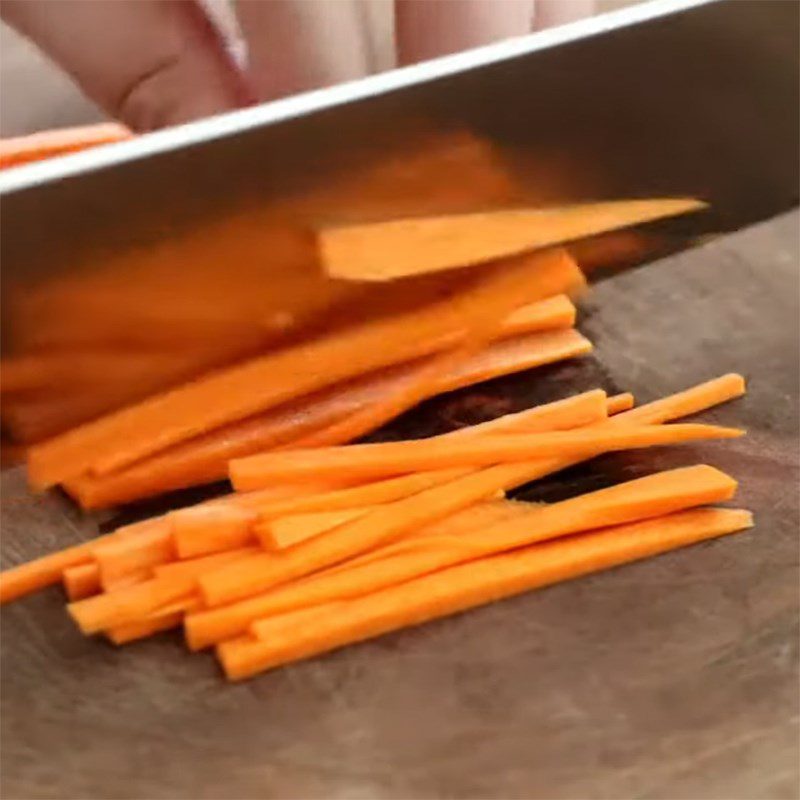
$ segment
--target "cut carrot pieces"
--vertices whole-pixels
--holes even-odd
[[[124,140],[132,136],[131,132],[123,126],[116,123],[100,123],[92,125],[49,130],[23,136],[0,139],[0,170],[82,150],[96,146]]]
[[[318,233],[323,266],[332,277],[354,280],[382,281],[472,265],[653,220],[703,209],[707,204],[693,199],[658,199],[608,202],[549,209],[512,209],[482,213],[404,219],[360,225],[325,228]]]
[[[287,548],[312,538],[352,520],[361,517],[375,510],[375,505],[330,511],[313,512],[281,517],[268,521],[259,532],[259,537],[262,542],[268,542],[271,547],[279,550]]]
[[[713,426],[684,424],[668,426],[627,426],[623,429],[593,429],[524,434],[499,434],[487,437],[440,441],[425,440],[395,443],[359,445],[349,447],[295,451],[257,456],[232,462],[230,469],[232,483],[237,490],[246,491],[261,488],[274,480],[320,479],[335,475],[371,480],[382,477],[421,470],[432,470],[463,466],[484,466],[507,461],[524,461],[556,455],[578,455],[596,450],[627,449],[701,439],[732,438],[742,434],[740,430]]]
[[[509,259],[481,276],[475,289],[455,298],[454,304],[463,320],[464,340],[457,346],[442,353],[418,367],[408,386],[388,397],[380,403],[366,407],[327,429],[310,435],[297,442],[296,447],[315,447],[354,439],[378,427],[424,399],[435,394],[441,373],[446,373],[497,338],[502,328],[502,320],[518,306],[522,296],[529,302],[545,298],[552,293],[554,281],[560,292],[585,286],[585,279],[576,264],[564,250],[554,252],[544,251],[525,258]]]
[[[63,573],[63,582],[66,595],[70,601],[80,600],[98,593],[102,590],[99,567],[96,563],[85,563],[65,569]]]
[[[329,651],[335,648],[469,609],[479,605],[705,540],[752,527],[752,518],[749,512],[733,509],[696,509],[657,519],[620,526],[457,566],[344,603],[336,603],[317,609],[312,625],[286,627],[278,616],[253,626],[256,639],[242,637],[219,645],[218,653],[228,678],[236,680],[246,678],[266,669]]]
[[[386,318],[380,318],[225,369],[84,425],[34,447],[29,452],[28,473],[31,486],[41,489],[90,471],[103,475],[219,426],[234,422],[311,392],[370,371],[435,353],[464,333],[461,306],[468,306],[472,292],[480,295],[481,285],[461,291],[458,304],[450,298]],[[531,269],[557,287],[541,296],[563,292],[564,281],[583,280],[580,271],[565,251],[558,250],[551,254],[550,274],[544,276],[542,256],[531,261]],[[325,364],[325,370],[308,368],[314,364]]]
[[[101,584],[106,591],[140,580],[143,574],[149,576],[149,571],[156,565],[168,562],[176,557],[171,528],[166,518],[162,518],[155,524],[137,536],[122,538],[100,544],[94,549],[93,553],[99,568]]]
[[[259,515],[255,511],[233,505],[210,504],[182,510],[171,515],[171,537],[178,557],[184,559],[198,554],[191,546],[192,541],[215,542],[215,550],[221,550],[242,547],[253,541],[253,525]]]
[[[216,643],[220,631],[227,637],[239,634],[248,620],[333,600],[358,596],[462,562],[561,536],[662,515],[709,503],[724,502],[733,496],[737,483],[724,473],[707,466],[696,466],[653,475],[547,506],[520,505],[512,516],[506,509],[496,521],[484,517],[469,524],[478,506],[463,511],[464,523],[454,527],[455,517],[422,529],[398,551],[396,544],[376,549],[366,558],[349,560],[337,569],[316,573],[299,582],[219,608],[200,612],[187,620],[187,636],[192,648]]]
[[[126,644],[179,626],[184,618],[180,611],[152,616],[140,621],[126,623],[107,629],[104,633],[110,641],[116,645]]]
[[[228,460],[295,442],[310,431],[322,429],[356,409],[393,393],[404,385],[414,365],[403,366],[374,373],[344,386],[336,387],[256,417],[224,427],[171,448],[119,471],[101,477],[85,474],[65,482],[64,487],[85,509],[102,508],[172,490],[226,478]],[[450,373],[441,375],[435,392],[448,391],[500,376],[583,355],[591,350],[591,344],[573,329],[521,334],[492,344],[466,361],[454,366]]]
[[[631,409],[635,406],[635,397],[630,393],[622,393],[608,398],[607,409],[608,417]]]

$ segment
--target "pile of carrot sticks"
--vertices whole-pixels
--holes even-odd
[[[545,506],[504,499],[507,491],[605,452],[741,435],[740,430],[701,424],[670,423],[744,394],[743,377],[729,374],[637,408],[630,394],[614,396],[595,390],[428,439],[377,444],[318,447],[262,454],[230,461],[234,493],[136,524],[1,573],[0,598],[3,603],[63,581],[70,615],[85,635],[102,634],[117,645],[182,625],[191,651],[214,647],[227,676],[234,681],[280,665],[512,595],[750,527],[750,512],[715,506],[733,498],[737,481],[711,466],[700,465],[670,470]]]

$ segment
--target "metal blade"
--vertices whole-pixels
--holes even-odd
[[[19,337],[19,303],[38,293],[22,314],[26,321],[56,319],[52,297],[40,289],[86,267],[135,277],[139,258],[153,262],[153,248],[168,242],[171,279],[155,287],[152,313],[142,313],[141,281],[106,282],[92,304],[84,305],[78,289],[61,289],[59,314],[72,290],[78,301],[73,312],[63,314],[66,326],[91,319],[94,308],[126,310],[132,293],[137,298],[138,329],[155,329],[177,313],[168,298],[191,294],[199,261],[214,262],[221,275],[208,283],[219,295],[204,298],[203,314],[214,316],[239,268],[252,280],[253,293],[276,297],[265,311],[280,329],[282,321],[274,241],[258,227],[273,222],[268,209],[296,209],[286,198],[325,196],[328,187],[400,153],[413,140],[416,153],[456,131],[490,144],[512,168],[521,195],[484,194],[484,206],[502,200],[557,205],[601,199],[693,195],[711,203],[712,211],[652,227],[633,237],[583,243],[577,248],[588,267],[616,265],[689,245],[704,236],[737,229],[798,204],[798,4],[779,0],[717,0],[713,2],[659,0],[567,26],[329,89],[206,120],[104,148],[12,170],[1,176],[4,351],[33,346]],[[248,250],[233,230],[212,240],[218,247],[211,255],[191,237],[242,213],[251,214]],[[314,214],[347,216],[362,213],[359,193],[351,189],[315,206]],[[424,213],[437,204],[419,187],[393,199],[390,185],[382,190],[408,214]],[[342,287],[319,289],[324,278],[317,274],[302,291],[315,297],[307,312],[325,310]],[[441,184],[470,189],[471,173],[441,174]]]

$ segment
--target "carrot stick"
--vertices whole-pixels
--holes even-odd
[[[443,352],[418,368],[417,374],[405,388],[376,405],[368,406],[332,426],[328,430],[311,434],[295,446],[302,447],[322,446],[331,442],[349,441],[375,429],[436,392],[440,374],[449,372],[457,364],[463,362],[493,339],[497,339],[503,325],[500,321],[519,305],[521,296],[531,301],[547,298],[555,284],[560,291],[585,287],[585,280],[577,265],[562,250],[556,258],[552,253],[546,251],[523,258],[510,259],[489,272],[482,280],[480,290],[455,299],[462,315],[465,332],[464,340],[459,346]]]
[[[620,526],[461,565],[345,603],[334,603],[314,615],[313,624],[288,628],[279,619],[267,620],[255,627],[257,641],[245,636],[220,645],[218,653],[227,677],[232,680],[245,678],[267,669],[329,651],[338,647],[445,616],[520,593],[655,555],[677,548],[751,527],[753,518],[749,512],[735,509],[696,509],[661,518]]]
[[[607,413],[610,416],[632,409],[635,403],[635,397],[630,393],[623,393],[608,398]]]
[[[101,123],[92,125],[48,130],[23,136],[0,139],[0,169],[17,166],[101,145],[124,140],[132,136],[131,132],[123,126],[116,123]]]
[[[271,353],[215,373],[106,416],[33,447],[29,452],[28,473],[31,486],[41,489],[91,470],[104,475],[206,431],[266,410],[303,395],[372,370],[437,352],[464,329],[460,307],[468,303],[472,292],[481,295],[481,283],[462,291],[456,304],[449,298],[385,318],[378,318],[332,334]],[[565,251],[552,252],[553,271],[571,280],[570,265],[577,269]],[[542,261],[531,262],[538,273]],[[325,369],[309,368],[324,363]]]
[[[319,233],[319,243],[323,266],[331,277],[362,281],[382,281],[473,265],[653,220],[707,208],[707,204],[697,200],[681,198],[606,202],[549,209],[508,209],[491,212],[403,219],[368,224],[324,228]]]
[[[381,477],[417,471],[473,466],[487,466],[499,462],[531,460],[544,457],[576,455],[598,449],[608,450],[627,449],[708,438],[734,438],[744,433],[736,429],[702,425],[640,426],[629,425],[621,429],[585,429],[527,434],[502,434],[465,440],[424,440],[358,445],[336,448],[325,448],[266,454],[233,461],[230,466],[231,481],[238,491],[248,491],[261,488],[274,480],[308,478],[314,480],[334,475],[372,480]]]
[[[101,586],[107,591],[120,586],[120,580],[125,583],[132,578],[137,583],[145,569],[147,575],[152,567],[175,559],[176,555],[172,535],[172,529],[167,517],[162,517],[151,527],[137,536],[114,539],[98,544],[93,553],[99,568]]]
[[[67,597],[71,601],[82,599],[101,592],[100,575],[98,564],[91,562],[70,567],[64,570],[62,579]]]
[[[228,460],[284,445],[312,431],[327,427],[353,410],[389,395],[405,384],[414,368],[414,364],[370,374],[343,386],[336,386],[256,417],[229,425],[168,449],[119,471],[101,477],[85,474],[64,483],[65,490],[87,509],[103,508],[167,491],[227,478]],[[525,334],[494,343],[441,377],[435,393],[453,390],[482,381],[584,354],[591,350],[591,344],[573,329],[550,332]]]
[[[254,511],[230,505],[214,504],[185,509],[172,515],[171,521],[172,535],[177,554],[181,558],[187,558],[185,550],[181,550],[180,543],[200,539],[209,542],[216,542],[218,550],[245,546],[254,540],[252,527],[258,516]]]
[[[526,369],[586,354],[592,350],[591,343],[574,330],[569,329],[548,334],[538,334],[535,341],[532,337],[520,337],[500,343],[500,347],[488,346],[484,352],[475,354],[464,362],[439,365],[444,372],[451,371],[453,379],[450,386],[429,384],[430,396],[477,382],[472,380],[456,380],[460,370],[473,368],[480,376],[480,380],[487,380],[498,375],[521,371],[522,364],[511,351],[516,350],[519,355],[526,353],[527,360]],[[356,424],[347,419],[319,429],[281,449],[310,448],[343,444],[380,426],[390,417],[382,411],[366,413]],[[386,407],[399,414],[408,407],[413,397],[419,400],[420,396],[403,394],[404,400],[392,401]],[[509,361],[496,359],[504,353],[514,368],[508,369]],[[482,362],[492,371],[477,372]]]
[[[530,432],[569,429],[603,419],[606,396],[602,390],[595,390],[583,394],[501,417],[434,437],[434,441],[459,437],[481,435],[503,431],[525,431]],[[269,549],[281,550],[363,515],[370,507],[358,507],[346,510],[309,512],[278,517],[257,528],[256,532],[263,545]]]
[[[456,437],[475,436],[502,430],[548,431],[575,428],[606,418],[606,396],[602,390],[595,390],[557,401],[439,436],[427,441],[439,441]],[[341,508],[355,508],[393,501],[436,485],[446,483],[464,473],[464,470],[441,470],[380,481],[336,495],[323,496],[299,503],[278,505],[262,510],[262,516],[275,518],[318,510],[331,511]],[[281,537],[273,537],[270,526],[261,526],[257,531],[263,545],[270,550],[282,549]]]
[[[725,375],[623,413],[615,417],[614,423],[656,424],[691,415],[727,401],[742,396],[746,390],[744,378],[737,373],[730,373]]]
[[[376,506],[363,506],[354,508],[329,511],[311,512],[285,516],[267,521],[264,527],[258,531],[258,537],[262,542],[268,541],[274,549],[282,550],[319,535],[340,525],[363,516],[373,511]]]
[[[228,605],[212,609],[201,608],[188,613],[184,621],[187,646],[194,652],[246,632],[251,622],[271,614],[298,607],[297,597],[312,600],[310,592],[316,592],[316,580],[326,578],[396,556],[427,551],[443,537],[456,535],[526,513],[531,505],[514,501],[486,501],[462,510],[401,540],[369,552],[293,584]]]
[[[33,592],[59,582],[64,571],[72,567],[92,562],[95,551],[99,545],[127,536],[137,536],[147,530],[153,523],[148,522],[127,526],[112,533],[44,556],[0,572],[0,604],[6,603]]]
[[[250,547],[243,547],[206,556],[158,565],[153,568],[153,577],[158,578],[179,578],[194,577],[220,565],[232,562],[261,552],[260,548],[252,546]]]
[[[192,598],[196,594],[194,576],[179,577],[156,578],[125,588],[113,591],[68,604],[67,608],[70,615],[84,634],[88,635],[121,625],[139,621],[154,613],[167,604]]]
[[[408,530],[432,522],[491,495],[502,488],[506,490],[543,477],[601,452],[600,448],[584,456],[556,457],[519,464],[502,464],[462,475],[451,482],[425,490],[416,495],[397,501],[378,517],[372,514],[341,526],[334,535],[303,543],[284,554],[280,560],[253,558],[243,570],[235,565],[205,576],[199,583],[206,604],[212,606],[242,598],[345,559],[357,553],[403,535]],[[616,429],[629,421],[665,422],[685,414],[694,413],[737,396],[744,391],[744,382],[739,375],[726,375],[659,401],[617,415],[592,427]]]
[[[733,496],[737,482],[716,469],[703,465],[656,474],[547,506],[520,504],[513,516],[508,514],[495,521],[479,521],[474,528],[454,529],[452,517],[421,529],[403,543],[412,545],[396,551],[397,544],[380,547],[362,558],[344,562],[338,568],[314,574],[302,580],[232,604],[199,612],[187,619],[187,637],[191,647],[205,646],[242,632],[249,621],[314,604],[358,596],[461,562],[545,540],[607,526],[631,522],[709,503],[726,501]],[[480,506],[474,506],[457,513],[468,520]]]
[[[114,645],[121,645],[165,631],[179,626],[183,619],[183,615],[180,611],[152,616],[140,621],[131,622],[112,627],[105,631],[107,637]]]

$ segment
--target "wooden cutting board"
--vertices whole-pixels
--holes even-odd
[[[606,458],[523,491],[525,498],[550,500],[659,469],[705,460],[741,479],[741,504],[756,511],[756,530],[511,600],[268,673],[242,685],[224,684],[211,655],[188,656],[175,634],[120,649],[79,636],[63,612],[63,599],[56,589],[7,607],[2,612],[2,795],[5,799],[352,798],[795,798],[798,790],[797,671],[798,563],[798,365],[799,357],[798,214],[793,214],[597,286],[586,303],[581,328],[596,344],[595,357],[532,372],[440,398],[394,424],[384,435],[424,435],[593,387],[632,390],[642,402],[725,372],[742,371],[750,381],[750,395],[704,418],[749,429],[746,439]],[[2,477],[2,563],[11,564],[95,532],[98,519],[82,517],[60,496],[28,496],[19,470]]]

